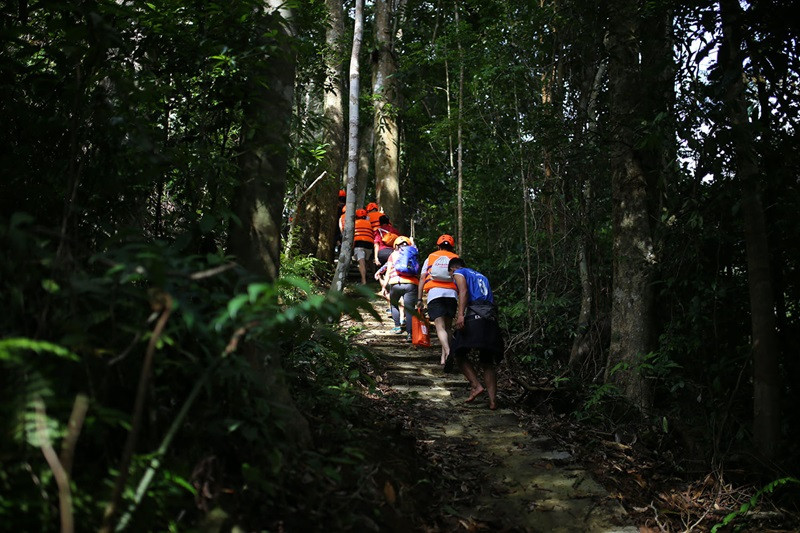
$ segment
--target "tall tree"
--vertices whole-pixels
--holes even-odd
[[[398,16],[398,2],[391,0],[375,0],[375,33],[376,61],[373,84],[374,114],[374,135],[376,199],[378,203],[391,220],[399,222],[402,216],[399,177],[399,155],[400,145],[398,121],[399,97],[396,74],[397,66],[394,47],[395,35],[395,21]]]
[[[742,211],[744,219],[752,340],[753,380],[753,434],[758,450],[762,456],[769,459],[775,457],[780,433],[780,374],[778,365],[779,345],[777,333],[766,221],[761,197],[760,174],[754,142],[755,134],[747,113],[748,104],[745,89],[742,25],[742,12],[738,0],[722,0],[720,4],[724,45],[721,50],[720,58],[729,74],[727,78],[728,84],[724,96],[731,122],[733,147],[735,152],[735,169],[741,188]]]
[[[606,380],[618,384],[625,396],[640,408],[647,408],[651,403],[651,391],[642,370],[642,357],[651,351],[653,338],[651,277],[655,259],[647,204],[648,196],[647,181],[643,166],[635,149],[637,141],[636,129],[641,119],[639,106],[641,85],[647,81],[642,79],[640,67],[640,16],[637,0],[613,0],[608,3],[609,29],[606,45],[609,53],[610,123],[613,132],[611,142],[612,170],[613,280],[611,346],[605,374]]]
[[[287,134],[292,112],[295,69],[295,56],[293,50],[294,29],[292,25],[292,12],[284,6],[282,0],[268,0],[264,10],[274,26],[282,29],[277,32],[262,31],[263,48],[276,51],[272,56],[261,58],[245,94],[246,107],[243,139],[239,161],[239,188],[233,200],[233,210],[242,222],[231,227],[229,250],[245,268],[257,277],[269,281],[277,279],[279,272],[283,200],[285,193],[289,142]],[[274,397],[286,410],[286,425],[288,437],[300,444],[307,444],[311,438],[307,423],[295,407],[283,375],[279,349],[264,354],[263,347],[249,343],[243,349],[254,368],[259,369],[267,387],[272,391]],[[270,34],[277,42],[268,41]]]
[[[328,21],[325,34],[325,46],[323,52],[323,59],[325,70],[325,80],[323,86],[323,119],[322,144],[325,150],[325,155],[316,174],[326,173],[319,182],[313,182],[311,188],[299,199],[290,238],[296,241],[292,246],[294,252],[306,255],[312,255],[324,261],[333,262],[334,244],[338,214],[336,210],[336,194],[342,183],[342,172],[344,163],[345,135],[343,91],[343,50],[344,22],[343,5],[341,0],[324,0]]]
[[[350,60],[349,75],[350,84],[349,93],[348,148],[347,182],[346,193],[346,212],[343,237],[337,266],[332,283],[331,290],[342,291],[350,263],[354,241],[354,227],[356,204],[356,182],[358,163],[359,107],[360,85],[359,81],[360,71],[359,55],[363,38],[363,0],[356,0],[355,7],[353,41]]]

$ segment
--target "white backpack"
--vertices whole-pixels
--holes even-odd
[[[452,278],[449,273],[448,266],[451,258],[445,255],[443,255],[438,257],[431,266],[429,270],[430,278],[436,281],[452,282]]]

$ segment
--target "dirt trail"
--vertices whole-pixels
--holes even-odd
[[[454,486],[460,486],[443,512],[459,517],[460,526],[471,529],[488,528],[493,531],[565,532],[637,532],[623,509],[572,456],[547,437],[529,433],[512,410],[507,407],[511,401],[500,389],[498,396],[499,409],[490,412],[485,393],[471,404],[465,403],[469,389],[462,374],[445,374],[438,363],[440,350],[432,330],[433,348],[417,348],[405,342],[405,337],[391,333],[392,324],[382,300],[374,305],[380,310],[381,322],[369,317],[356,341],[379,355],[386,365],[386,387],[404,398],[413,410],[419,439],[430,456],[438,456],[441,462],[453,465]]]

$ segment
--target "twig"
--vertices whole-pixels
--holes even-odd
[[[37,399],[34,403],[36,412],[36,424],[40,442],[40,448],[50,468],[53,473],[58,487],[59,499],[59,507],[62,533],[73,533],[74,529],[71,492],[69,481],[69,475],[60,461],[50,441],[47,429],[44,403],[41,399]]]
[[[296,203],[295,216],[291,217],[289,228],[286,248],[285,251],[287,253],[292,249],[294,229],[297,217],[297,210],[307,194],[323,177],[327,175],[327,171],[323,171],[309,186],[305,191],[298,196]]]
[[[188,277],[192,280],[198,280],[214,276],[238,266],[238,264],[234,262],[229,262],[214,268],[193,273]]]
[[[108,366],[112,366],[122,360],[126,358],[136,344],[137,344],[141,337],[141,334],[137,332],[129,345],[125,350],[108,362]]]
[[[654,519],[660,530],[663,532],[667,531],[667,530],[663,524],[659,521],[658,516],[658,512],[652,502],[651,502],[649,506],[653,511],[654,513]]]
[[[89,403],[87,395],[82,394],[77,394],[67,426],[67,434],[62,444],[62,448],[60,456],[60,461],[67,475],[71,475],[75,445],[82,428]]]
[[[172,311],[173,302],[171,296],[164,292],[159,292],[153,296],[152,305],[162,311],[151,336],[141,370],[135,402],[132,422],[121,460],[118,474],[111,498],[105,510],[102,525],[100,529],[100,533],[110,533],[113,519],[116,513],[127,478],[130,464],[140,428],[145,399],[156,345],[162,334]]]

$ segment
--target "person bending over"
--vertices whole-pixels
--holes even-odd
[[[496,365],[503,359],[503,343],[502,336],[497,320],[497,313],[493,295],[488,279],[482,274],[467,267],[463,259],[455,257],[449,261],[448,269],[456,284],[458,293],[458,306],[454,322],[454,336],[451,348],[456,364],[469,382],[471,390],[467,402],[472,402],[484,392],[488,392],[489,408],[493,410],[497,407],[497,390]],[[482,368],[485,387],[479,381],[475,368],[469,358],[470,351],[474,349],[478,350],[480,364]]]

